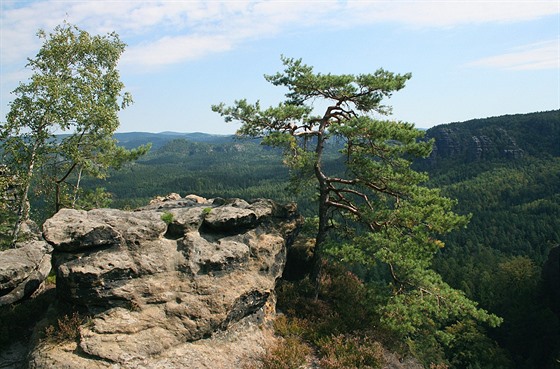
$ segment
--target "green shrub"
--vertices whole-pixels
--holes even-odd
[[[285,338],[294,337],[302,338],[307,337],[312,330],[312,328],[307,320],[295,317],[288,317],[285,315],[280,315],[275,318],[274,325],[275,333],[280,336]]]
[[[324,266],[322,275],[320,295],[322,300],[326,302],[332,311],[329,316],[328,329],[328,334],[334,334],[352,332],[356,330],[365,329],[372,324],[373,316],[373,311],[367,288],[361,280],[354,274],[341,265],[333,263],[329,263]]]
[[[56,284],[56,273],[54,269],[53,268],[45,280],[45,284],[51,286],[55,286]]]
[[[174,218],[173,214],[169,212],[165,211],[161,216],[161,220],[165,222],[168,225],[172,223]]]

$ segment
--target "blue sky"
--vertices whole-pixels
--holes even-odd
[[[224,122],[221,117],[211,111],[210,106],[220,102],[231,104],[236,99],[260,100],[263,106],[278,104],[286,91],[266,82],[262,76],[282,70],[280,55],[301,59],[321,73],[370,73],[380,68],[399,73],[412,72],[412,78],[404,89],[396,93],[386,103],[393,107],[392,118],[415,123],[417,127],[426,128],[439,124],[500,115],[560,109],[560,0],[475,1],[445,0],[369,1],[365,0],[327,1],[312,0],[230,1],[165,0],[161,1],[67,1],[63,0],[23,1],[1,0],[0,31],[0,119],[4,120],[13,97],[10,93],[19,82],[27,80],[26,58],[34,56],[42,45],[35,35],[38,29],[49,31],[65,20],[91,33],[100,34],[116,31],[128,46],[119,65],[122,80],[136,102],[120,114],[121,124],[119,131],[234,133],[238,125]]]

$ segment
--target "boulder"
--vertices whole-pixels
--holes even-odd
[[[44,224],[44,238],[54,247],[53,264],[57,270],[57,299],[89,314],[88,322],[79,326],[79,341],[56,345],[43,341],[30,352],[30,368],[238,368],[244,361],[263,353],[266,343],[274,338],[267,323],[275,308],[274,287],[284,268],[287,248],[302,222],[293,205],[281,206],[270,200],[245,201],[238,199],[203,202],[182,198],[171,198],[163,202],[155,202],[137,211],[130,212],[111,209],[101,209],[89,211],[62,210]]]
[[[0,306],[15,303],[29,296],[39,288],[48,275],[51,270],[51,257],[50,253],[52,249],[45,241],[31,240],[17,245],[17,248],[10,249],[0,252]]]

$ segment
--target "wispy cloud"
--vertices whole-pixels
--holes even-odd
[[[275,36],[284,32],[304,32],[312,27],[348,27],[386,22],[390,22],[421,27],[450,27],[467,24],[489,22],[514,22],[528,20],[559,13],[558,2],[553,0],[517,1],[461,1],[457,0],[395,1],[380,0],[312,1],[275,0],[265,1],[246,0],[224,1],[206,1],[200,0],[178,1],[165,0],[155,1],[85,1],[43,0],[30,2],[3,1],[0,19],[1,61],[3,65],[22,60],[37,50],[39,43],[34,34],[40,27],[48,31],[65,20],[97,34],[116,30],[129,45],[123,59],[123,63],[145,67],[172,64],[230,50],[247,41]]]
[[[348,2],[348,8],[361,22],[384,21],[397,22],[413,26],[428,27],[450,27],[464,25],[494,22],[506,23],[533,20],[545,16],[559,13],[560,9],[557,1],[551,0],[536,0],[532,1],[516,0],[430,0],[416,1],[412,0],[380,1],[369,1],[353,0]]]
[[[495,68],[509,70],[531,70],[556,69],[560,69],[560,39],[556,39],[522,46],[500,55],[496,55],[484,58],[468,63],[467,66],[476,67],[480,67]]]
[[[317,9],[317,4],[312,2],[240,2],[222,3],[211,9],[204,9],[198,8],[196,14],[191,13],[192,9],[187,9],[183,21],[175,25],[181,29],[178,33],[175,28],[169,31],[174,34],[130,46],[123,59],[123,63],[135,63],[150,66],[170,64],[194,59],[215,53],[229,50],[247,41],[272,37],[283,32],[296,32],[320,23],[322,17],[328,18],[340,5],[334,2],[329,3]]]

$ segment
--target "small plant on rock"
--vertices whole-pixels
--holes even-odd
[[[45,337],[48,341],[55,342],[76,341],[78,338],[80,333],[79,328],[85,321],[85,317],[76,312],[75,312],[70,315],[65,315],[61,318],[57,320],[56,324],[50,325],[46,327],[45,332]]]
[[[168,225],[172,223],[174,218],[173,214],[167,211],[161,215],[161,220],[165,222]]]

